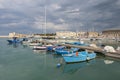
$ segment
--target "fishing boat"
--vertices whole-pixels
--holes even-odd
[[[22,43],[22,40],[17,39],[17,37],[13,37],[13,39],[6,40],[11,44],[14,43]]]
[[[57,46],[53,49],[56,50],[61,50],[65,49],[65,46]]]
[[[68,54],[63,55],[65,54],[62,55],[66,63],[79,62],[90,60],[96,57],[96,53],[92,52],[88,53],[90,52],[84,51],[80,51],[82,52],[78,52],[70,54],[66,55]]]
[[[69,50],[64,50],[66,49],[59,50],[55,50],[55,53],[58,54],[70,54],[79,50],[78,48],[72,48]]]
[[[55,53],[58,54],[68,54],[71,53],[67,50],[55,50]]]
[[[52,45],[40,45],[42,46],[37,45],[33,47],[33,50],[43,50],[52,51],[54,46]]]
[[[54,46],[51,44],[47,45],[46,44],[47,51],[53,51]]]
[[[35,46],[34,45],[33,50],[46,50],[48,48],[45,46]]]
[[[32,42],[28,44],[30,45],[28,46],[41,46],[42,44],[43,43]]]
[[[79,41],[81,42],[66,42],[65,44],[77,45],[83,46],[87,46],[90,45],[83,42],[85,41]]]
[[[96,53],[92,52],[87,52],[86,56],[87,54],[87,60],[90,60],[96,58]]]

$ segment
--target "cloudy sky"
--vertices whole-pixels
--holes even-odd
[[[101,31],[105,29],[118,28],[120,29],[120,0],[45,0],[47,1],[43,0],[0,0],[0,35],[3,34],[7,34],[10,32],[27,33],[25,34],[38,33],[45,33],[45,5],[46,7],[46,29],[47,33],[53,33],[57,31],[97,31]]]

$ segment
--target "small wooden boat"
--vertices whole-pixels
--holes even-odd
[[[71,57],[68,53],[68,55],[66,54],[67,55],[62,55],[66,63],[79,62],[86,61],[92,59],[96,57],[96,53],[93,52],[89,53],[86,51],[82,51],[80,52],[72,53]]]
[[[35,46],[34,45],[33,50],[47,50],[47,47],[45,46]]]
[[[46,45],[47,51],[53,51],[54,46],[52,45]]]
[[[29,43],[29,46],[41,46],[43,44],[39,43]]]
[[[80,53],[80,54],[88,56],[87,57],[86,61],[87,60],[90,60],[95,58],[96,57],[96,53],[95,53],[92,51],[93,52],[83,51],[81,52]]]
[[[65,46],[57,46],[53,49],[56,50],[61,50],[65,49]]]
[[[58,54],[68,54],[71,53],[67,50],[55,50],[55,53]]]
[[[56,54],[68,54],[78,51],[78,48],[71,48],[69,51],[64,49],[59,50],[55,50]]]
[[[73,42],[69,44],[75,45],[86,46],[90,45],[88,44],[87,44],[82,41],[78,42]]]
[[[53,49],[53,45],[43,45],[41,46],[37,45],[32,48],[35,50],[43,50],[52,51]]]
[[[22,43],[22,40],[17,39],[17,37],[13,37],[13,39],[6,40],[11,44],[14,43]]]

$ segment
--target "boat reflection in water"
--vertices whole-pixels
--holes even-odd
[[[11,47],[16,48],[22,45],[24,49],[25,48],[29,46],[26,45],[23,45],[19,43],[9,43],[6,45],[13,46]]]
[[[16,48],[21,44],[16,43],[9,43],[7,44],[14,47],[12,48]]]
[[[91,60],[87,62],[83,62],[77,63],[67,64],[63,65],[63,73],[74,73],[80,69],[86,67],[95,63],[95,62],[94,58],[93,60]]]

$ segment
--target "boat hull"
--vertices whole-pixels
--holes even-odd
[[[15,40],[6,40],[10,43],[21,43],[23,41]]]
[[[65,56],[63,57],[66,63],[79,62],[86,61],[87,56],[83,55],[77,55],[79,56],[73,55],[75,56]]]
[[[34,45],[33,50],[46,50],[48,49],[44,46],[35,46]]]
[[[55,53],[58,54],[69,54],[69,51],[65,50],[55,50]]]
[[[68,55],[62,55],[66,63],[80,62],[90,60],[95,58],[96,57],[96,53],[89,53],[85,51],[81,51],[83,52],[79,52],[78,54],[74,53],[72,53],[71,57],[70,55],[66,56]]]

